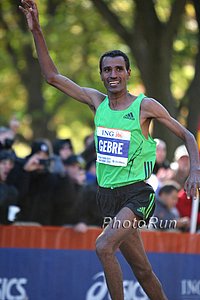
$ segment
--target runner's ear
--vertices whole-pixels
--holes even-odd
[[[128,80],[131,75],[131,69],[128,69],[127,72],[127,78]]]

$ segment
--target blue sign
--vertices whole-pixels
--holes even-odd
[[[2,248],[0,251],[0,300],[110,300],[103,272],[99,261],[94,251],[84,250],[60,250],[38,249],[28,249]],[[167,295],[170,300],[200,300],[200,270],[199,265],[200,255],[184,254],[154,253],[147,253],[154,270],[160,280]],[[119,252],[117,255],[122,266],[124,277],[124,288],[125,300],[148,300],[148,298],[134,277],[130,268]]]

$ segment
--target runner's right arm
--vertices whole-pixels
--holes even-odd
[[[20,10],[23,12],[26,17],[28,26],[33,35],[34,40],[39,61],[42,72],[46,81],[51,85],[57,88],[63,92],[71,97],[96,109],[106,96],[104,94],[94,89],[90,88],[81,87],[68,78],[64,76],[59,73],[50,56],[48,50],[39,22],[38,10],[36,4],[33,0],[22,0],[21,2],[23,6],[19,6]]]

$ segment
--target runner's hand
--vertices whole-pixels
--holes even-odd
[[[38,29],[40,27],[39,22],[39,18],[38,11],[36,3],[32,0],[21,0],[22,6],[19,6],[19,8],[24,14],[27,20],[27,23],[30,30],[33,31],[34,29]]]
[[[184,190],[185,188],[186,193],[188,198],[192,197],[196,197],[197,199],[198,194],[199,189],[200,191],[200,168],[195,168],[197,169],[192,169],[190,172],[190,174],[185,183]]]

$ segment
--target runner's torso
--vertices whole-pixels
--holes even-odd
[[[97,155],[97,178],[99,186],[104,187],[113,188],[126,185],[147,179],[151,175],[155,161],[156,142],[149,136],[147,140],[142,133],[140,122],[140,107],[142,100],[146,97],[141,93],[126,110],[112,110],[109,105],[109,101],[108,97],[100,104],[96,112],[95,119],[95,140]]]

